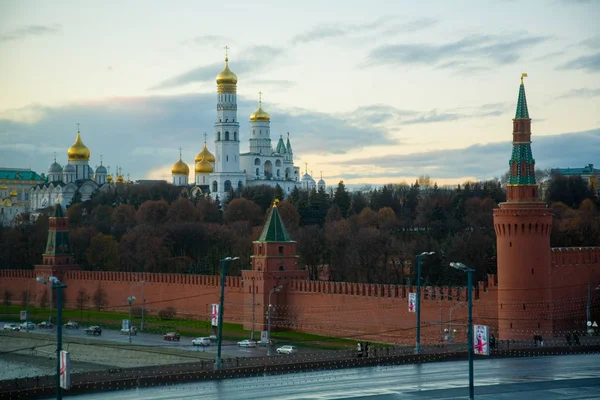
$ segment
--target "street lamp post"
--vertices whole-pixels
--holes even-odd
[[[467,267],[465,264],[458,262],[449,263],[451,267],[461,271],[467,273],[468,277],[468,328],[467,332],[468,350],[469,372],[469,398],[470,400],[474,399],[474,383],[473,360],[473,355],[474,351],[473,346],[472,303],[473,280],[472,276],[475,270]]]
[[[52,289],[56,290],[57,300],[57,318],[56,322],[57,330],[57,345],[56,384],[56,397],[58,400],[62,400],[62,389],[60,384],[61,376],[61,362],[62,340],[62,291],[68,286],[59,282],[58,278],[51,276],[49,280]],[[49,283],[43,278],[39,277],[35,280],[43,284]]]
[[[221,351],[222,349],[222,329],[224,306],[225,285],[226,269],[227,264],[234,260],[238,260],[240,257],[228,257],[221,260],[221,292],[219,309],[218,320],[218,334],[217,341],[218,345],[217,350],[217,357],[215,363],[215,370],[220,370],[222,367]]]
[[[271,330],[271,311],[272,307],[271,302],[271,295],[276,292],[280,292],[282,288],[282,286],[280,285],[270,290],[268,300],[268,311],[267,315],[268,321],[268,326],[267,337],[268,341],[267,346],[267,356],[271,356],[271,338],[270,334]]]
[[[140,331],[143,331],[144,327],[144,323],[145,305],[144,286],[145,282],[144,280],[140,281],[140,282],[142,286],[142,299],[143,305],[142,303],[141,318]]]
[[[127,298],[127,299],[129,306],[129,322],[128,327],[129,333],[128,331],[129,337],[129,344],[133,343],[132,342],[131,334],[132,332],[132,305],[136,298],[135,296],[131,296]]]
[[[28,308],[29,310],[30,294],[30,285],[33,281],[31,281],[31,279],[28,283],[27,287],[26,300],[26,322],[25,320],[26,328],[26,332],[30,331],[29,330],[29,313]],[[38,277],[34,280],[34,281],[38,282],[42,282],[42,280],[44,284],[45,282],[44,278]]]
[[[434,252],[423,252],[417,256],[417,290],[416,301],[417,311],[416,342],[415,353],[417,354],[421,353],[420,337],[421,323],[421,258],[424,256],[429,256],[435,254]]]

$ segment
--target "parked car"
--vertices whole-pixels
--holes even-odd
[[[280,354],[290,354],[297,353],[298,351],[297,347],[292,345],[284,345],[284,346],[277,348],[277,353]]]
[[[44,321],[38,324],[38,326],[39,329],[51,329],[53,328],[53,324],[52,323],[47,321]]]
[[[23,330],[34,330],[35,328],[35,324],[32,322],[25,322],[21,324],[20,327]]]
[[[197,338],[192,340],[192,345],[195,346],[209,346],[210,344],[210,338],[206,337],[199,337]]]
[[[255,341],[247,340],[248,339],[238,342],[237,345],[239,347],[256,347],[256,343]]]
[[[16,324],[5,324],[3,328],[3,330],[18,331],[20,330],[20,326]]]
[[[137,334],[137,328],[135,327],[131,327],[130,330],[126,329],[121,329],[121,334],[124,335],[129,335],[130,331],[132,336],[138,335]]]
[[[163,335],[163,339],[165,340],[174,341],[180,341],[180,334],[175,332],[170,332]]]
[[[262,340],[258,342],[257,341],[257,345],[263,346],[267,346],[269,342],[265,340],[266,341],[262,341]],[[271,346],[274,346],[275,344],[275,339],[271,339],[270,342]]]
[[[102,333],[102,328],[99,326],[90,326],[84,330],[84,333],[87,335],[91,335],[96,336],[96,335],[100,336]]]
[[[64,326],[65,329],[79,329],[79,325],[78,323],[73,321],[68,321]]]

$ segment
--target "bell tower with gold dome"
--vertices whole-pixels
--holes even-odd
[[[229,69],[228,48],[226,45],[225,68],[216,76],[218,98],[217,107],[217,120],[214,125],[215,133],[215,156],[214,171],[210,176],[210,187],[211,197],[223,199],[228,196],[229,191],[245,185],[247,176],[240,171],[239,148],[239,123],[237,117],[237,76]]]
[[[270,156],[273,153],[270,135],[270,115],[264,111],[262,107],[262,92],[259,92],[259,99],[258,108],[250,117],[250,153]]]
[[[72,146],[68,150],[68,159],[69,163],[74,169],[75,180],[86,180],[91,179],[89,163],[90,155],[90,150],[82,141],[80,133],[79,124],[77,124],[77,134],[76,139]]]

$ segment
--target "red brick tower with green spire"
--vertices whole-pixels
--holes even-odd
[[[280,216],[277,206],[278,200],[275,200],[259,238],[253,242],[253,255],[251,259],[251,270],[242,270],[242,277],[244,284],[244,329],[252,329],[252,322],[254,314],[254,330],[266,330],[267,321],[266,316],[269,300],[269,292],[274,288],[282,286],[281,291],[271,294],[271,302],[275,308],[272,314],[272,327],[276,326],[287,318],[288,313],[285,308],[287,295],[289,290],[288,281],[308,278],[308,271],[298,269],[297,243],[291,239]]]
[[[62,273],[67,270],[79,270],[80,266],[75,263],[70,239],[69,226],[68,220],[60,204],[56,204],[54,212],[48,221],[49,226],[47,242],[45,250],[42,256],[42,264],[35,267],[37,276],[42,276],[47,278],[53,275],[57,277],[62,281]]]
[[[535,161],[532,156],[531,147],[531,119],[528,112],[523,77],[528,75],[522,74],[516,113],[513,122],[513,145],[512,156],[509,162],[510,179],[507,188],[507,201],[494,210],[494,226],[497,237],[498,313],[499,339],[531,339],[536,332],[544,337],[552,334],[551,261],[550,235],[552,228],[552,214],[547,205],[539,200],[535,174]]]

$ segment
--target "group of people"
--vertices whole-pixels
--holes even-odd
[[[369,356],[369,351],[370,343],[368,342],[361,342],[357,343],[357,357],[363,357],[363,353],[365,358]]]
[[[537,347],[543,347],[544,344],[542,336],[539,334],[534,334],[533,338],[534,342],[534,346]]]
[[[576,331],[571,332],[567,332],[565,336],[566,338],[567,343],[570,347],[572,344],[576,345],[580,345],[579,337]]]

